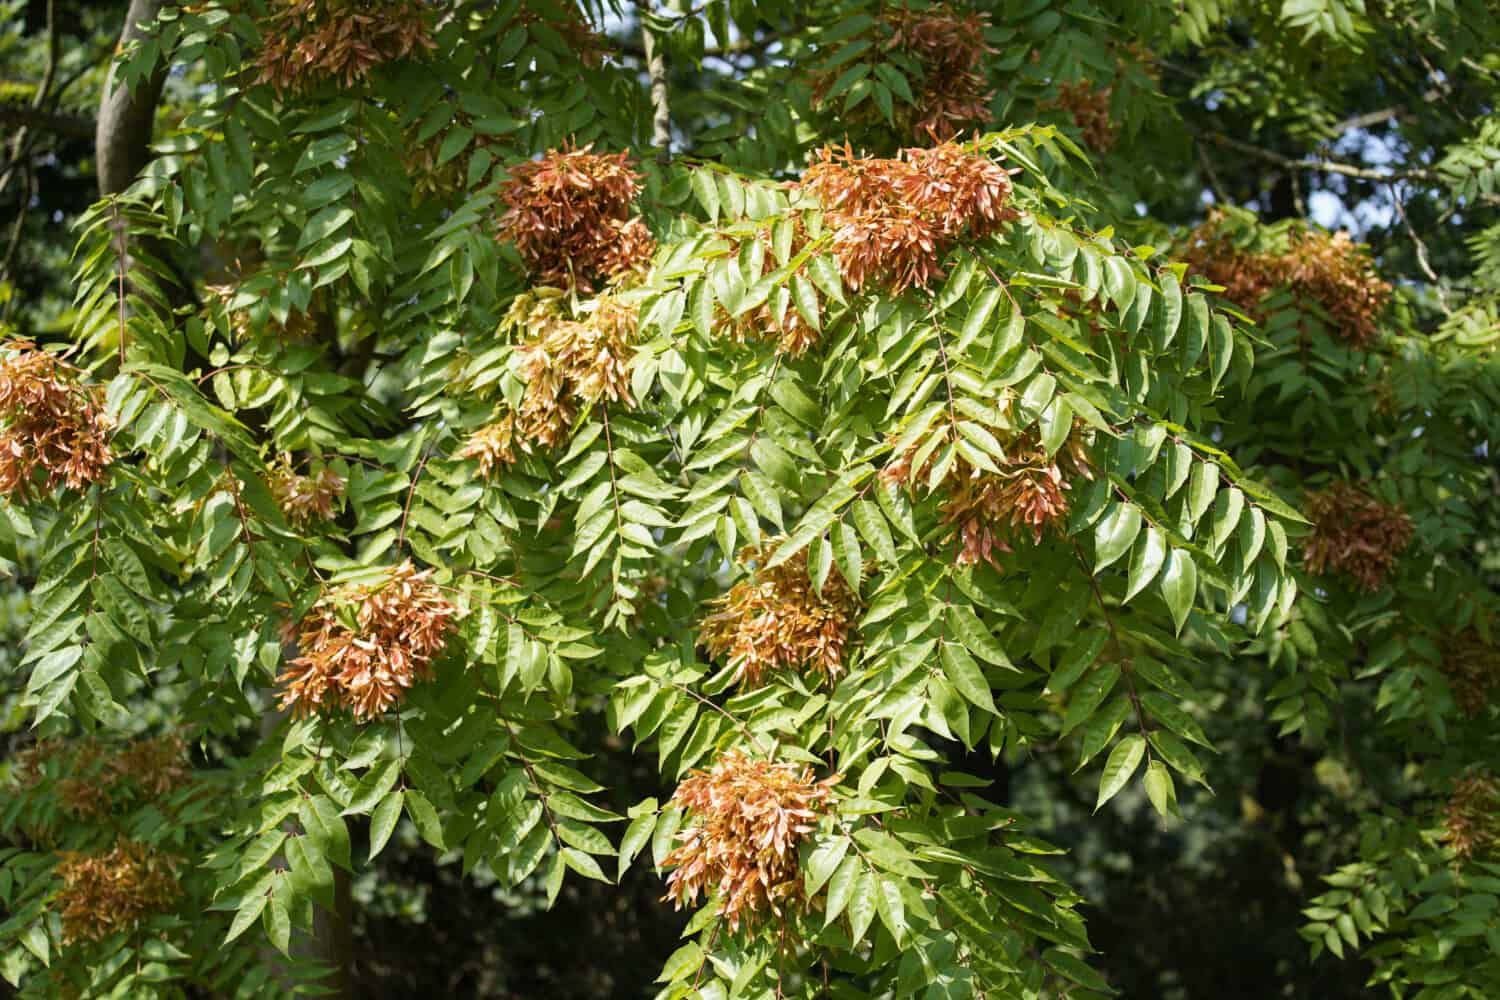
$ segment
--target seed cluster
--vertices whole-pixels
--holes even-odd
[[[408,561],[390,569],[387,579],[373,585],[354,585],[331,589],[322,594],[301,622],[299,641],[301,655],[286,665],[278,681],[284,686],[280,705],[304,716],[330,705],[348,710],[359,720],[374,718],[401,701],[415,680],[431,676],[433,657],[443,649],[458,611],[431,579],[432,570],[419,571]]]
[[[984,123],[989,117],[988,105],[991,97],[982,65],[985,56],[995,51],[983,39],[989,16],[972,10],[962,11],[955,4],[935,3],[918,10],[898,5],[885,9],[862,37],[872,43],[866,61],[873,65],[884,63],[915,65],[919,78],[911,81],[913,102],[893,108],[896,129],[918,141],[947,141],[965,129]],[[816,76],[812,81],[814,106],[829,106],[829,92],[849,67],[842,64]],[[873,101],[856,105],[852,114],[858,124],[872,124],[881,119]]]
[[[1063,523],[1070,509],[1069,493],[1075,478],[1093,479],[1084,442],[1076,430],[1056,453],[1049,456],[1033,431],[1017,435],[1005,444],[1005,460],[995,462],[998,472],[979,469],[957,454],[947,472],[933,489],[943,492],[940,517],[960,545],[956,563],[970,566],[984,561],[999,568],[999,554],[1013,552],[1012,542],[1029,534],[1033,543],[1038,545],[1048,530]],[[882,470],[881,477],[888,485],[903,485],[914,491],[930,481],[934,461],[944,448],[933,448],[918,462],[919,443],[914,443],[905,454],[895,459]]]
[[[1111,116],[1112,87],[1095,88],[1091,80],[1083,79],[1076,82],[1060,83],[1056,97],[1041,102],[1038,106],[1040,110],[1058,109],[1068,114],[1079,129],[1085,144],[1100,152],[1107,152],[1119,138]]]
[[[15,755],[14,775],[22,792],[54,786],[64,810],[72,816],[97,819],[111,814],[118,804],[140,794],[155,799],[186,785],[192,779],[185,744],[179,733],[172,732],[113,746],[91,739],[66,742],[59,740],[44,740]]]
[[[1461,630],[1445,644],[1440,667],[1447,679],[1460,710],[1466,717],[1475,718],[1483,713],[1500,687],[1500,651],[1493,641],[1487,639],[1473,626]]]
[[[808,666],[832,680],[844,672],[846,651],[859,609],[857,596],[838,573],[830,573],[820,594],[812,588],[805,549],[776,567],[765,568],[781,540],[772,538],[759,547],[747,546],[740,553],[741,562],[758,564],[752,575],[709,604],[712,610],[700,624],[699,644],[714,657],[726,657],[740,686],[758,687],[772,671]]]
[[[802,179],[802,187],[822,203],[833,230],[832,244],[846,282],[857,291],[867,283],[880,284],[896,294],[913,287],[924,288],[943,275],[941,260],[961,237],[982,238],[1019,215],[1008,203],[1012,192],[1010,173],[985,155],[969,152],[957,144],[948,143],[928,149],[905,149],[897,159],[857,158],[846,144],[843,150],[823,148]]]
[[[1336,334],[1356,347],[1368,348],[1378,337],[1378,321],[1390,298],[1392,286],[1379,277],[1368,254],[1344,232],[1332,234],[1311,230],[1294,233],[1287,253],[1253,253],[1236,247],[1224,231],[1223,218],[1215,215],[1190,235],[1182,256],[1198,272],[1225,289],[1224,296],[1252,315],[1261,315],[1260,302],[1267,291],[1281,285],[1317,302],[1332,320]]]
[[[164,857],[150,854],[145,846],[121,838],[106,854],[60,852],[60,862],[56,871],[64,883],[59,895],[64,939],[66,943],[100,940],[118,931],[131,928],[150,915],[170,909],[180,893],[180,887],[168,861]]]
[[[696,770],[680,784],[671,801],[687,813],[689,825],[676,835],[680,842],[662,863],[672,869],[667,880],[669,895],[679,907],[695,902],[701,893],[717,895],[723,915],[733,931],[800,902],[803,890],[797,851],[799,843],[815,829],[817,818],[827,809],[837,777],[815,781],[812,769],[791,763],[755,759],[735,749],[720,756],[710,771]]]
[[[590,293],[608,280],[643,266],[655,251],[655,242],[641,218],[632,214],[641,176],[634,171],[628,153],[596,154],[589,145],[580,149],[549,150],[546,156],[515,166],[499,191],[506,208],[499,221],[500,237],[513,242],[537,282]]]
[[[633,406],[628,365],[634,352],[638,323],[638,308],[609,293],[591,299],[580,319],[567,318],[561,296],[524,293],[515,299],[505,324],[522,329],[522,340],[515,349],[515,365],[527,386],[520,407],[472,434],[458,455],[478,460],[482,476],[515,461],[518,446],[523,452],[554,447],[566,440],[582,407],[603,402]]]
[[[112,459],[108,438],[112,425],[105,412],[102,393],[97,387],[80,385],[77,370],[30,343],[16,343],[14,352],[0,360],[0,439],[0,493],[23,505],[38,496],[46,496],[60,485],[78,491],[101,479]]]
[[[365,80],[376,66],[409,58],[435,48],[429,21],[435,9],[419,0],[297,0],[279,5],[280,9],[259,21],[259,30],[265,41],[257,59],[260,70],[256,83],[269,83],[282,95],[327,81],[351,88]]]
[[[1462,778],[1456,783],[1445,808],[1442,838],[1454,851],[1460,861],[1492,854],[1500,845],[1500,781],[1488,773],[1475,773]]]
[[[295,526],[304,527],[316,521],[325,521],[333,518],[333,502],[343,494],[346,486],[345,480],[330,469],[325,467],[310,475],[298,474],[285,455],[271,469],[270,486],[275,501],[289,522]]]
[[[1304,560],[1309,572],[1320,575],[1335,571],[1347,574],[1364,591],[1375,591],[1383,585],[1397,558],[1413,539],[1413,524],[1401,506],[1385,504],[1353,484],[1341,481],[1305,496],[1304,509],[1315,527],[1303,543]]]

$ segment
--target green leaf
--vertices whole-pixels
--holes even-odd
[[[1127,502],[1122,502],[1113,505],[1095,527],[1095,573],[1100,572],[1116,561],[1129,550],[1141,528],[1142,518],[1139,508]]]
[[[668,958],[655,982],[669,983],[685,979],[697,973],[704,963],[705,957],[701,947],[697,942],[691,941],[680,947]]]
[[[1149,762],[1144,783],[1148,797],[1156,811],[1165,819],[1178,814],[1175,787],[1169,770],[1161,761],[1153,759]]]
[[[783,528],[783,514],[779,494],[769,480],[755,470],[745,469],[740,472],[740,482],[741,490],[756,512],[778,527]]]
[[[1174,339],[1181,321],[1183,310],[1183,303],[1181,287],[1177,278],[1171,271],[1162,271],[1158,278],[1161,291],[1161,305],[1157,313],[1158,319],[1156,345],[1159,350],[1164,350]]]
[[[971,653],[988,663],[1014,670],[1014,666],[1003,648],[969,605],[958,603],[949,605],[946,610],[946,620],[948,627]]]
[[[867,500],[859,499],[853,505],[853,516],[856,527],[863,538],[875,551],[878,557],[889,566],[896,566],[898,559],[893,539],[884,516],[876,505]]]
[[[293,895],[290,877],[282,876],[277,879],[264,914],[264,925],[268,939],[283,956],[290,956],[290,917],[287,896]]]
[[[50,967],[50,943],[46,929],[40,921],[32,924],[21,938],[21,943],[30,952],[46,967]]]
[[[804,892],[806,898],[812,899],[824,885],[828,883],[845,859],[851,842],[848,837],[840,835],[822,839],[814,849],[809,853],[805,867]]]
[[[1123,601],[1128,602],[1155,579],[1165,560],[1167,552],[1167,545],[1164,535],[1153,525],[1148,525],[1144,534],[1138,541],[1134,550],[1130,566],[1126,594]]]
[[[1039,420],[1039,429],[1040,439],[1046,454],[1050,456],[1056,452],[1066,440],[1072,428],[1073,422],[1073,412],[1066,396],[1056,396],[1043,411]]]
[[[971,308],[962,328],[960,338],[953,348],[954,355],[961,355],[982,331],[993,313],[996,306],[1004,294],[1004,288],[999,285],[991,285],[981,292]]]
[[[651,838],[659,815],[653,810],[638,816],[629,824],[621,840],[618,856],[619,860],[617,879],[622,878],[635,857]]]
[[[978,707],[993,714],[996,709],[988,682],[980,668],[964,647],[952,641],[941,644],[940,655],[946,676],[960,694],[967,700]]]
[[[1120,677],[1120,667],[1113,663],[1107,663],[1093,670],[1088,676],[1070,695],[1060,734],[1064,736],[1088,720],[1103,701]]]
[[[394,758],[385,761],[369,770],[363,777],[353,792],[350,803],[342,812],[344,816],[369,814],[385,797],[395,783],[400,774],[401,762]]]
[[[711,170],[705,169],[697,169],[691,173],[691,183],[693,191],[699,203],[702,207],[711,223],[717,223],[720,211],[720,202],[719,193]]]
[[[828,881],[827,894],[824,910],[825,926],[831,925],[843,912],[854,894],[861,870],[862,864],[857,857],[849,856],[842,861]]]
[[[1192,525],[1196,525],[1214,502],[1218,486],[1219,470],[1217,464],[1210,462],[1201,462],[1193,468],[1188,486],[1187,507]]]
[[[1164,761],[1180,774],[1192,781],[1208,788],[1204,769],[1194,753],[1180,739],[1170,732],[1162,729],[1154,729],[1149,734],[1150,743]]]
[[[321,794],[303,798],[298,809],[298,815],[303,827],[316,844],[320,853],[347,870],[352,870],[349,832],[336,804],[326,795]]]
[[[1116,745],[1106,762],[1099,786],[1095,812],[1117,794],[1129,781],[1137,769],[1145,754],[1146,746],[1145,740],[1138,734],[1134,733],[1125,737]]]
[[[438,814],[425,795],[416,788],[405,790],[404,796],[406,809],[419,833],[426,842],[439,850],[446,850],[442,826]]]
[[[1244,495],[1239,489],[1232,487],[1227,490],[1219,493],[1214,506],[1211,541],[1215,551],[1221,549],[1238,526],[1239,519],[1244,509]]]
[[[863,560],[856,530],[841,520],[834,525],[832,531],[832,553],[840,571],[852,591],[859,593],[863,576]]]
[[[877,911],[878,878],[874,872],[866,872],[859,879],[848,901],[848,914],[850,925],[850,941],[861,942],[866,941],[867,933]]]
[[[258,882],[241,900],[225,940],[226,944],[234,941],[259,919],[268,902],[268,892],[264,884]],[[263,881],[268,882],[269,878]]]
[[[1196,598],[1197,584],[1197,571],[1191,556],[1186,550],[1172,549],[1168,555],[1159,582],[1162,595],[1172,615],[1175,630],[1179,635]]]
[[[817,291],[811,280],[798,273],[792,280],[793,299],[798,312],[807,324],[815,330],[821,330],[821,311]]]
[[[907,927],[900,884],[892,879],[878,878],[876,882],[876,909],[882,921],[899,945],[906,937]]]
[[[403,804],[403,791],[398,788],[392,790],[384,797],[376,808],[371,818],[369,860],[373,860],[385,847],[396,827],[401,815]]]

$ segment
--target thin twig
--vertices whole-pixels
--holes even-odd
[[[1424,275],[1429,281],[1437,297],[1439,306],[1445,315],[1452,315],[1442,284],[1430,261],[1428,248],[1411,222],[1404,208],[1400,192],[1393,182],[1388,185],[1395,210],[1413,243],[1419,267]]]

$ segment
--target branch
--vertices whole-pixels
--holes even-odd
[[[56,30],[55,15],[55,0],[47,0],[45,11],[47,42],[47,55],[43,78],[35,90],[31,104],[31,110],[39,111],[49,95],[56,74],[59,52],[59,38]],[[7,189],[18,165],[28,147],[28,129],[22,126],[15,134],[12,140],[4,173],[0,177],[0,196]],[[19,210],[23,215],[26,207],[24,200]],[[13,245],[7,255],[7,264],[14,249]],[[20,232],[19,222],[16,231]]]
[[[165,81],[165,65],[160,65],[132,90],[117,80],[118,62],[113,59],[102,92],[95,135],[96,169],[101,196],[125,191],[148,161],[155,114]],[[146,36],[165,0],[131,0],[117,48],[120,52]]]
[[[1216,133],[1201,137],[1210,142],[1288,169],[1316,173],[1329,173],[1361,179],[1388,183],[1397,180],[1434,180],[1434,175],[1428,170],[1421,168],[1412,168],[1401,170],[1384,170],[1360,167],[1335,161],[1313,158],[1294,158]]]
[[[657,149],[657,162],[664,167],[670,160],[671,125],[666,61],[660,45],[653,32],[643,22],[642,33],[644,52],[650,84],[650,97],[653,110],[653,128],[652,143]]]
[[[1446,295],[1439,278],[1431,263],[1427,246],[1415,229],[1406,212],[1397,186],[1393,183],[1388,185],[1393,205],[1408,235],[1413,242],[1419,268],[1430,283],[1436,295],[1440,309],[1445,315],[1452,316],[1452,311],[1447,301]]]
[[[96,120],[87,116],[42,110],[32,106],[0,102],[0,124],[14,125],[22,129],[36,128],[67,136],[80,138],[94,136],[97,125]]]

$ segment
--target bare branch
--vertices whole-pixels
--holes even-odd
[[[1314,158],[1292,158],[1215,132],[1201,138],[1210,142],[1291,170],[1315,173],[1327,173],[1367,180],[1388,183],[1397,180],[1416,180],[1430,181],[1435,178],[1431,171],[1421,168],[1411,168],[1399,170],[1384,170],[1361,167],[1330,160]]]
[[[1445,315],[1452,315],[1442,284],[1430,261],[1429,251],[1425,243],[1415,229],[1404,208],[1400,192],[1393,182],[1388,185],[1393,205],[1408,235],[1413,242],[1419,267],[1423,274],[1429,281],[1437,297],[1439,306]]]
[[[72,137],[80,138],[94,136],[97,125],[95,119],[81,115],[41,110],[31,106],[4,103],[0,103],[0,123],[19,127],[23,131],[17,135],[24,135],[25,129],[38,129]]]

